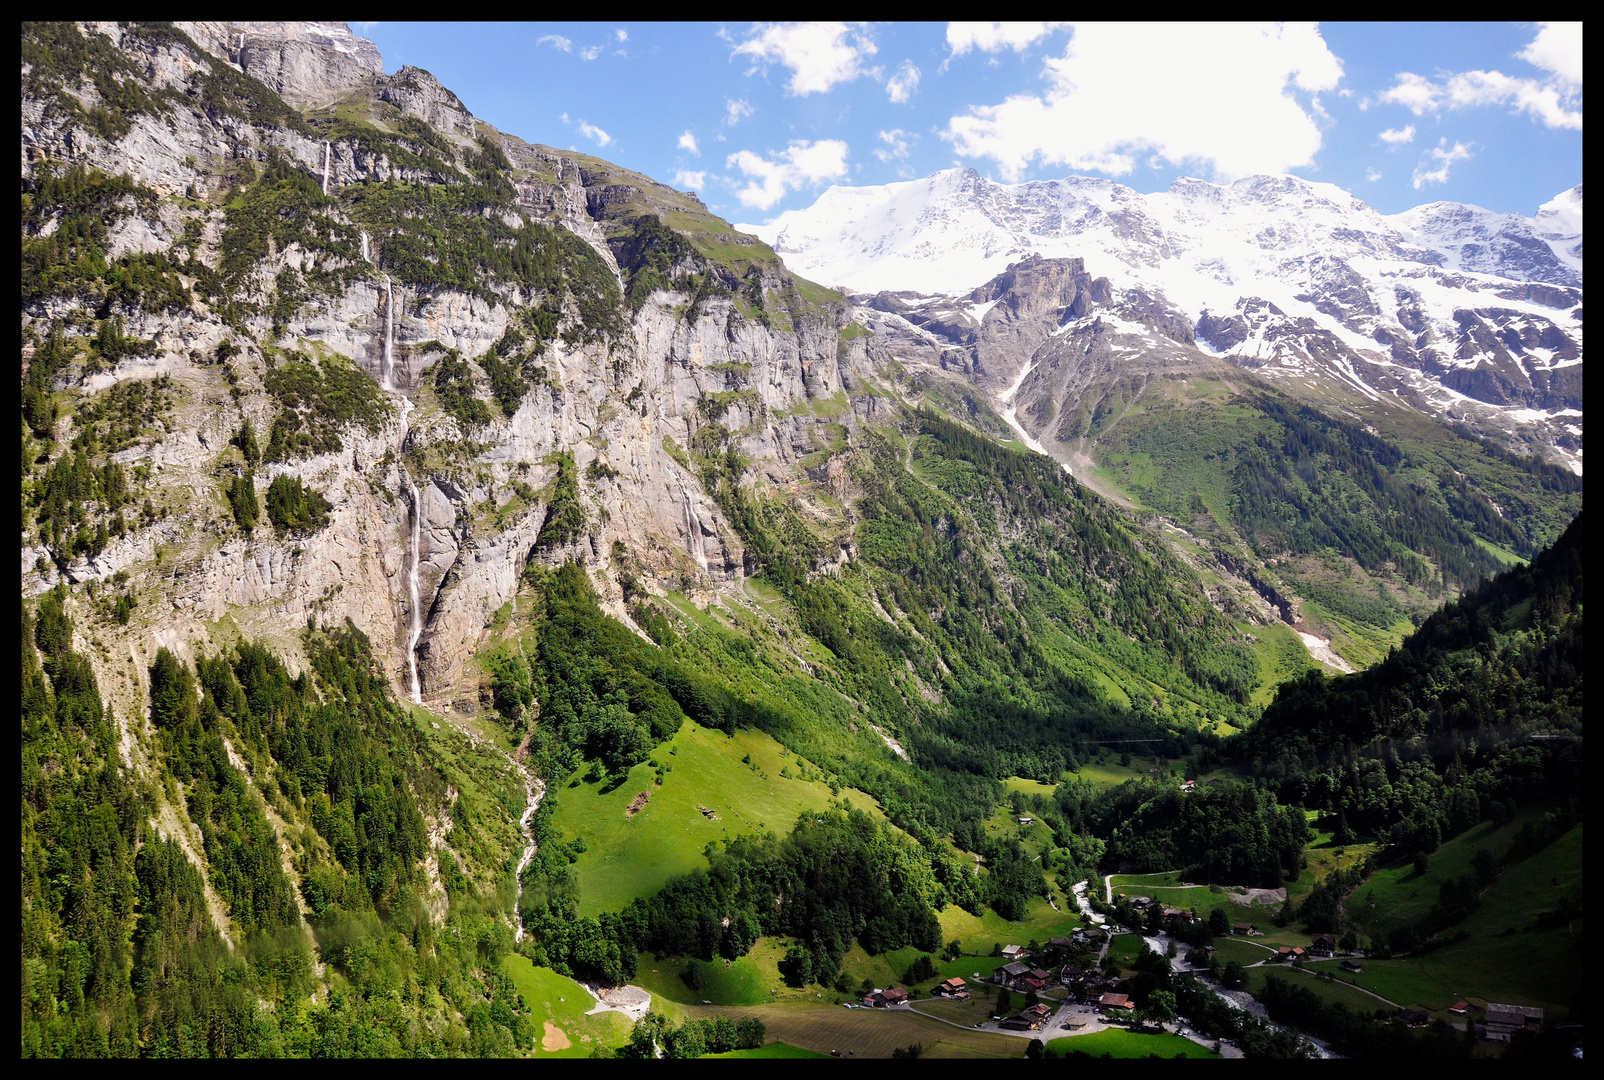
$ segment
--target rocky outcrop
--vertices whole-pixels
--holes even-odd
[[[364,81],[383,74],[382,58],[373,42],[356,36],[344,22],[193,22],[175,24],[209,52],[263,83],[291,104],[305,106],[330,102]]]

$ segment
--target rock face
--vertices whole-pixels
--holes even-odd
[[[426,702],[477,708],[479,672],[469,661],[494,613],[511,598],[527,561],[584,563],[611,612],[628,620],[614,575],[625,567],[647,588],[704,593],[751,570],[742,544],[683,448],[714,437],[750,462],[749,477],[783,478],[824,440],[812,401],[842,401],[849,368],[865,360],[865,342],[842,337],[848,305],[806,305],[776,260],[742,279],[683,240],[661,288],[625,304],[621,261],[640,257],[632,229],[652,200],[677,199],[693,213],[699,204],[680,193],[493,132],[425,71],[409,67],[386,77],[376,50],[342,24],[188,23],[164,39],[99,25],[80,29],[147,74],[153,87],[192,92],[213,65],[226,65],[308,110],[334,100],[429,126],[437,143],[324,133],[293,116],[274,122],[177,103],[165,113],[131,111],[123,132],[98,135],[58,102],[61,93],[96,95],[90,77],[23,97],[24,188],[51,170],[75,165],[128,176],[151,195],[122,204],[109,235],[109,258],[144,252],[196,263],[184,283],[222,267],[240,226],[216,200],[252,169],[287,164],[321,190],[326,159],[328,199],[314,205],[318,232],[282,244],[270,236],[227,292],[160,309],[118,304],[121,333],[152,344],[97,371],[67,367],[57,388],[85,396],[166,377],[174,388],[171,412],[116,459],[139,476],[156,518],[57,570],[31,533],[24,538],[23,593],[129,573],[148,604],[130,629],[129,651],[147,661],[162,640],[205,642],[243,632],[293,654],[298,627],[350,620],[368,635],[403,693],[414,559],[423,632],[415,655]],[[535,286],[483,278],[468,285],[410,278],[390,261],[380,232],[352,220],[340,191],[354,183],[462,181],[465,155],[484,134],[509,156],[511,201],[495,212],[509,239],[543,224],[574,234],[601,262],[594,289],[617,288],[603,307],[582,309],[578,286]],[[270,385],[290,353],[389,382],[379,420],[367,425],[326,414],[335,449],[263,463],[253,471],[259,500],[277,475],[295,475],[331,503],[326,528],[279,537],[265,522],[248,536],[237,529],[222,489],[246,468],[232,441],[246,419],[265,440],[286,406]],[[26,358],[55,326],[86,342],[108,301],[89,295],[45,297],[25,306]],[[483,361],[547,326],[516,358],[529,382],[521,400],[496,405]],[[542,538],[565,459],[571,458],[582,527],[556,540]],[[479,419],[446,408],[433,369],[449,353],[465,360]],[[743,289],[740,306],[727,290],[694,298],[667,285],[689,273]],[[292,282],[324,282],[289,306],[273,307]],[[127,672],[111,664],[101,685],[126,684]]]
[[[967,169],[953,169],[921,180],[879,187],[831,188],[809,209],[788,212],[766,225],[740,226],[770,242],[798,270],[822,281],[867,293],[908,293],[898,303],[932,313],[962,308],[976,287],[1032,255],[1084,261],[1086,271],[1124,290],[1139,290],[1193,328],[1201,347],[1319,401],[1393,394],[1434,416],[1448,416],[1520,444],[1539,446],[1579,469],[1582,339],[1581,186],[1560,194],[1531,219],[1439,202],[1388,218],[1337,187],[1289,177],[1251,176],[1225,186],[1182,177],[1167,191],[1144,196],[1122,185],[1083,177],[1009,185],[996,184]],[[959,324],[930,325],[947,346],[970,344]]]
[[[344,22],[195,22],[176,25],[216,57],[227,61],[265,85],[289,103],[299,106],[327,103],[367,79],[383,75],[382,59],[373,42],[356,36]]]

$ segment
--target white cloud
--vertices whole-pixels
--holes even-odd
[[[1517,56],[1550,73],[1543,79],[1520,78],[1497,71],[1477,70],[1446,74],[1435,81],[1410,71],[1397,73],[1394,86],[1378,95],[1380,101],[1402,105],[1418,116],[1443,110],[1495,105],[1510,105],[1517,111],[1526,111],[1549,127],[1583,130],[1581,24],[1544,23],[1533,41]]]
[[[675,173],[675,183],[685,190],[699,191],[706,186],[708,174],[706,171],[698,171],[680,170]]]
[[[1524,50],[1516,55],[1534,65],[1549,71],[1567,82],[1580,86],[1583,82],[1582,67],[1582,23],[1551,23],[1541,23],[1538,35]]]
[[[725,125],[734,125],[744,118],[753,114],[755,110],[746,98],[739,99],[726,99],[726,113],[724,121]]]
[[[1456,162],[1470,159],[1472,155],[1468,145],[1456,141],[1451,149],[1444,149],[1447,142],[1445,137],[1437,147],[1430,151],[1428,157],[1440,164],[1437,169],[1427,171],[1425,159],[1415,168],[1412,179],[1415,190],[1428,183],[1444,183],[1448,179],[1450,167]]]
[[[565,111],[560,116],[561,121],[566,124],[571,122],[569,116]]]
[[[700,152],[697,141],[692,131],[687,129],[679,138],[677,144],[678,148],[686,150],[696,156],[700,156]]]
[[[617,42],[622,43],[627,41],[629,37],[628,32],[620,27],[619,29],[615,29],[615,37]]]
[[[1378,95],[1380,100],[1404,106],[1416,115],[1477,106],[1508,104],[1531,113],[1549,127],[1582,130],[1583,115],[1579,107],[1572,111],[1567,105],[1580,105],[1579,96],[1562,90],[1555,80],[1546,84],[1536,80],[1515,78],[1499,71],[1477,71],[1451,74],[1439,83],[1410,72],[1398,73],[1396,85]]]
[[[962,55],[975,48],[988,53],[994,53],[1004,48],[1010,48],[1018,52],[1065,24],[1056,22],[949,22],[947,29],[947,42],[953,56]]]
[[[537,46],[543,44],[550,44],[561,52],[572,53],[573,45],[571,39],[560,35],[551,34],[542,36],[537,39]]]
[[[1015,181],[1032,161],[1120,175],[1131,172],[1139,158],[1151,154],[1170,162],[1210,165],[1223,180],[1259,172],[1279,173],[1311,163],[1322,142],[1318,123],[1292,93],[1333,90],[1342,76],[1342,65],[1311,24],[1214,23],[1183,26],[1156,24],[1078,24],[1063,57],[1046,61],[1049,86],[1044,95],[1018,94],[997,105],[971,107],[970,115],[952,117],[944,133],[961,156],[993,158],[1004,178]]]
[[[580,50],[579,54],[582,59],[586,61],[591,61],[597,58],[603,50],[603,46],[594,46],[586,47]]]
[[[581,132],[593,140],[601,147],[606,147],[614,141],[612,137],[603,130],[581,119],[578,122]]]
[[[920,69],[910,61],[905,60],[899,67],[896,73],[888,80],[886,87],[890,102],[899,104],[907,102],[918,87],[921,75]]]
[[[1416,133],[1416,128],[1412,124],[1400,129],[1387,129],[1379,132],[1379,138],[1390,146],[1401,146],[1412,141]]]
[[[888,146],[874,149],[874,156],[881,161],[888,163],[896,159],[907,159],[910,149],[910,144],[907,138],[909,133],[899,128],[888,131],[881,131],[877,137]]]
[[[827,91],[839,83],[853,80],[872,71],[862,63],[878,51],[866,30],[835,22],[829,23],[774,24],[755,28],[748,40],[737,44],[731,54],[749,57],[755,64],[746,74],[751,74],[763,65],[778,63],[793,71],[785,89],[793,96]]]
[[[1382,178],[1382,173],[1373,167],[1368,167],[1364,178],[1368,181],[1373,182]]]
[[[820,181],[840,179],[847,175],[846,158],[849,146],[841,140],[820,140],[816,142],[799,140],[792,142],[786,150],[766,158],[745,150],[729,155],[725,167],[738,167],[751,181],[736,193],[743,206],[767,209],[784,197],[786,193]]]

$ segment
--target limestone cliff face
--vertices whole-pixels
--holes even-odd
[[[467,288],[392,274],[379,236],[340,246],[272,242],[234,287],[233,306],[197,290],[187,307],[159,310],[87,296],[47,296],[25,306],[22,325],[40,341],[55,326],[83,341],[112,312],[125,335],[154,345],[109,365],[68,365],[56,387],[78,402],[122,384],[167,378],[174,402],[158,429],[113,456],[138,475],[155,516],[94,552],[64,560],[25,528],[21,580],[25,596],[65,580],[83,588],[127,572],[141,600],[138,615],[109,654],[103,683],[126,709],[140,700],[139,674],[160,645],[215,647],[239,633],[291,651],[305,623],[351,621],[368,635],[401,690],[406,684],[413,514],[418,516],[419,673],[426,702],[476,709],[479,673],[470,661],[494,613],[510,599],[528,560],[584,562],[611,611],[628,620],[614,575],[616,544],[648,587],[702,593],[727,586],[750,570],[743,547],[683,451],[714,419],[755,478],[784,479],[819,442],[812,430],[826,422],[809,403],[843,394],[846,370],[865,358],[864,342],[843,340],[847,306],[802,304],[779,264],[743,279],[685,247],[669,274],[734,280],[776,314],[772,319],[723,292],[696,298],[667,286],[623,303],[631,199],[689,199],[640,177],[623,184],[601,164],[497,135],[428,74],[411,68],[385,77],[376,50],[341,24],[192,23],[155,40],[113,25],[81,28],[145,75],[151,88],[185,94],[222,63],[307,111],[274,121],[174,102],[165,112],[128,114],[126,131],[98,134],[58,101],[64,91],[94,98],[93,80],[23,96],[22,163],[25,186],[73,165],[129,176],[156,198],[124,201],[106,241],[110,260],[141,251],[218,270],[237,227],[219,197],[241,184],[240,163],[288,162],[336,198],[317,208],[325,229],[356,237],[336,197],[347,183],[466,181],[462,163],[332,131],[332,138],[298,118],[337,98],[422,121],[450,144],[467,148],[488,133],[508,156],[516,203],[498,212],[514,232],[539,221],[583,239],[620,288],[606,332],[594,332],[571,296],[561,301],[556,331],[525,364],[541,373],[509,416],[490,403],[487,422],[464,425],[434,394],[431,370],[448,349],[468,361],[478,398],[490,398],[480,360],[554,294],[487,279]],[[325,528],[280,538],[265,522],[248,536],[237,529],[222,486],[245,470],[231,441],[246,419],[265,437],[280,409],[266,384],[284,350],[351,363],[391,389],[388,419],[369,427],[330,420],[338,449],[258,466],[253,474],[260,498],[277,474],[294,474],[332,504]],[[563,453],[573,457],[585,524],[576,537],[538,547]],[[282,284],[321,275],[337,282],[272,315]],[[221,365],[216,358],[225,342],[238,353]],[[71,442],[62,420],[55,447]]]

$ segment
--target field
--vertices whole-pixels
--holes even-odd
[[[989,909],[977,917],[951,904],[938,914],[942,941],[960,940],[964,953],[971,955],[961,961],[958,966],[971,965],[968,970],[958,970],[953,973],[969,977],[969,972],[974,970],[972,957],[989,957],[994,945],[1026,944],[1033,939],[1042,943],[1055,936],[1067,936],[1082,923],[1078,912],[1067,904],[1061,904],[1062,910],[1056,911],[1044,900],[1032,898],[1024,920],[1013,922],[1004,920]]]
[[[1343,1003],[1356,1013],[1368,1015],[1379,1009],[1393,1011],[1390,1005],[1334,977],[1339,971],[1335,964],[1321,964],[1301,972],[1293,969],[1290,964],[1277,963],[1251,969],[1246,972],[1248,979],[1247,990],[1258,997],[1269,975],[1278,975],[1292,985],[1311,990],[1325,1001]],[[1322,979],[1315,976],[1314,969],[1334,975],[1332,979]]]
[[[1046,1045],[1046,1058],[1063,1058],[1071,1053],[1085,1052],[1095,1057],[1107,1056],[1118,1059],[1145,1058],[1155,1055],[1164,1058],[1178,1057],[1205,1059],[1214,1059],[1220,1056],[1208,1048],[1178,1035],[1151,1033],[1139,1033],[1118,1029],[1107,1029],[1085,1035],[1052,1039]]]
[[[1154,766],[1151,761],[1144,762],[1133,757],[1131,766],[1120,765],[1115,761],[1082,763],[1078,772],[1073,774],[1080,779],[1088,781],[1101,788],[1112,788],[1133,779],[1148,775],[1148,770]]]
[[[765,1059],[800,1058],[807,1059],[828,1058],[828,1054],[812,1051],[780,1042],[770,1042],[759,1048],[729,1051],[723,1053],[702,1055],[704,1058]]]
[[[579,983],[548,969],[535,966],[524,956],[512,953],[503,961],[503,969],[531,1009],[540,1040],[535,1054],[540,1057],[587,1058],[600,1046],[618,1046],[627,1041],[634,1023],[616,1011],[585,1015],[597,1002]]]
[[[1551,1010],[1581,1008],[1583,987],[1582,952],[1585,944],[1580,916],[1568,926],[1536,927],[1535,916],[1567,896],[1580,907],[1582,899],[1583,835],[1579,825],[1544,849],[1504,871],[1483,894],[1481,906],[1460,925],[1469,939],[1397,961],[1365,961],[1363,974],[1333,973],[1400,1003],[1438,1011],[1460,998],[1478,1006],[1488,1000],[1538,1006]],[[1437,870],[1440,856],[1446,872],[1468,848],[1462,843],[1459,851],[1446,851],[1448,845],[1432,856],[1428,877]],[[1494,843],[1515,822],[1482,835],[1500,854],[1505,846]],[[1458,839],[1475,840],[1479,828]]]
[[[924,1058],[1023,1058],[1026,1041],[1017,1037],[956,1027],[906,1010],[847,1009],[838,1004],[828,1005],[801,1002],[764,1005],[736,1010],[702,1006],[686,1006],[686,1014],[699,1017],[732,1016],[756,1016],[765,1022],[768,1037],[790,1045],[826,1054],[837,1050],[842,1058],[889,1058],[893,1050],[917,1043],[924,1045]]]
[[[1153,898],[1166,906],[1194,910],[1201,919],[1207,919],[1214,908],[1223,908],[1231,922],[1248,922],[1267,934],[1275,932],[1273,917],[1279,908],[1279,904],[1237,903],[1232,899],[1229,889],[1223,887],[1217,892],[1210,887],[1179,887],[1181,875],[1175,872],[1160,874],[1134,875],[1114,875],[1111,882],[1113,892],[1116,897],[1122,892],[1131,897],[1146,896]]]
[[[1250,704],[1261,709],[1272,701],[1280,684],[1300,676],[1311,667],[1322,667],[1310,655],[1304,643],[1291,628],[1282,622],[1263,625],[1243,626],[1244,631],[1250,633],[1254,639],[1251,648],[1258,662],[1259,682],[1250,699]]]
[[[673,738],[656,748],[650,760],[634,767],[620,786],[584,780],[577,775],[547,797],[554,799],[554,821],[566,838],[582,837],[586,847],[575,866],[579,881],[581,915],[620,910],[635,898],[656,892],[669,878],[706,865],[705,846],[737,835],[762,832],[789,833],[803,810],[823,810],[833,798],[824,782],[802,779],[796,774],[816,772],[765,734],[747,729],[730,736],[687,721]],[[873,799],[854,789],[844,789],[840,796],[879,815]],[[649,799],[632,819],[625,812],[641,792],[649,792]],[[654,761],[667,769],[662,786],[656,786]],[[710,818],[699,807],[712,811]]]

